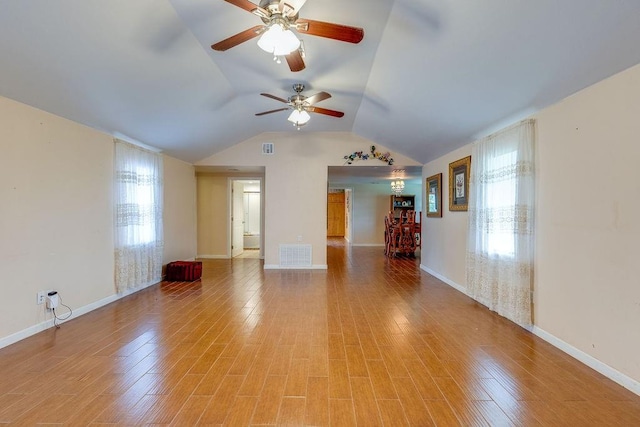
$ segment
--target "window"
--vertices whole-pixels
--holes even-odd
[[[116,140],[115,147],[114,177],[115,253],[115,279],[117,290],[121,292],[156,283],[161,280],[163,245],[162,213],[163,209],[163,181],[162,158],[158,153],[151,152],[121,141]]]
[[[121,171],[117,179],[122,198],[118,205],[116,221],[122,235],[121,244],[131,246],[150,243],[156,241],[155,212],[155,186],[156,178],[152,169],[143,165],[134,165],[127,171]]]
[[[527,120],[481,140],[472,146],[472,160],[470,186],[468,244],[466,260],[466,285],[469,295],[492,310],[521,325],[531,325],[531,291],[534,245],[534,210],[535,194],[534,159],[535,121]]]
[[[488,253],[498,255],[513,257],[515,250],[515,223],[514,219],[516,200],[516,175],[511,172],[515,168],[517,157],[517,152],[514,151],[487,159],[487,164],[492,171],[493,179],[485,184],[485,206],[492,213],[486,217],[488,221],[487,248]]]

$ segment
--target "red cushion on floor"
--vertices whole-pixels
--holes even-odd
[[[165,272],[165,280],[170,281],[194,281],[201,278],[202,270],[202,262],[196,261],[176,261],[167,264]]]

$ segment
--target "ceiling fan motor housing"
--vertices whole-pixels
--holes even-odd
[[[280,8],[280,1],[276,0],[260,0],[259,7],[269,12],[269,16],[265,16],[259,15],[264,23],[267,25],[277,22],[286,27],[284,28],[289,28],[289,26],[295,26],[295,22],[299,17],[297,12],[291,16],[290,12],[294,10],[286,6],[286,2],[282,11]]]

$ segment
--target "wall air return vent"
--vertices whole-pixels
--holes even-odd
[[[263,143],[262,146],[262,154],[265,155],[273,155],[274,153],[274,144],[272,143]]]
[[[279,263],[281,268],[308,268],[312,266],[312,246],[309,244],[279,244],[279,254],[280,258]]]

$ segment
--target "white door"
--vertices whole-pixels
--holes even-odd
[[[244,236],[244,201],[243,197],[244,191],[244,184],[240,181],[233,180],[232,185],[232,215],[231,219],[232,231],[232,244],[231,253],[233,258],[243,253],[244,241],[243,234]]]

